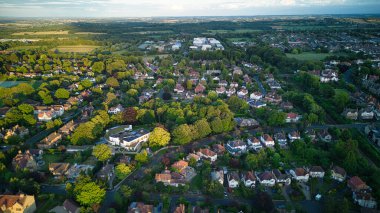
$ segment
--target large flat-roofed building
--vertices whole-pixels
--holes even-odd
[[[150,133],[150,131],[145,129],[142,129],[132,130],[132,127],[123,130],[119,132],[112,134],[108,137],[108,142],[113,145],[116,146],[120,146],[131,152],[139,152],[141,149],[143,144],[148,141]]]

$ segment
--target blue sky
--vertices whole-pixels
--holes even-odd
[[[51,0],[0,0],[0,16],[19,17],[140,17],[163,16],[218,16],[261,15],[282,15],[315,14],[350,14],[373,13],[380,13],[380,0]]]

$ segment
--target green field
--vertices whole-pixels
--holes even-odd
[[[41,84],[43,82],[39,81],[34,80],[30,81],[4,81],[0,81],[0,87],[3,87],[8,88],[16,86],[22,83],[27,83],[31,85],[32,85],[33,88],[38,88]]]
[[[321,61],[325,59],[327,57],[333,55],[329,53],[320,53],[304,52],[306,53],[296,54],[286,54],[286,56],[290,58],[294,58],[298,60],[305,61]]]
[[[100,46],[88,45],[66,45],[68,46],[61,45],[63,46],[58,46],[52,49],[52,51],[58,50],[58,51],[62,52],[66,52],[83,53],[90,52],[99,47]]]
[[[255,29],[238,29],[234,30],[208,30],[208,32],[216,34],[217,33],[225,34],[228,33],[249,33],[256,32],[260,32],[263,30]]]

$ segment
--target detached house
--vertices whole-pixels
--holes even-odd
[[[74,131],[76,125],[73,120],[71,120],[59,129],[58,132],[61,133],[65,135],[69,135],[70,133]]]
[[[217,170],[219,171],[215,171],[211,172],[211,179],[214,181],[216,181],[223,185],[224,181],[224,175],[223,170]]]
[[[174,88],[174,92],[179,93],[183,93],[185,91],[184,87],[180,84],[176,84],[176,87]]]
[[[260,140],[255,137],[251,137],[253,138],[248,138],[247,141],[249,147],[257,151],[258,150],[262,149],[263,146],[262,145],[260,142]]]
[[[257,175],[256,173],[257,179],[261,185],[268,187],[273,187],[275,185],[276,181],[274,175],[269,171],[265,171],[265,172],[258,174]]]
[[[245,186],[250,188],[254,188],[256,184],[256,178],[253,172],[251,171],[246,172],[242,173],[241,177],[241,181],[243,182]]]
[[[342,168],[338,166],[334,166],[331,170],[331,177],[335,180],[340,181],[338,182],[343,182],[346,178],[346,171]]]
[[[62,176],[66,175],[66,173],[69,168],[70,164],[68,163],[50,163],[49,166],[49,171],[55,176]]]
[[[272,169],[272,172],[275,178],[276,182],[276,183],[281,184],[290,185],[291,181],[291,179],[287,174],[283,173],[279,170],[278,169],[274,169],[273,171]]]
[[[260,92],[254,92],[250,95],[250,99],[257,100],[261,100],[263,98],[263,94]]]
[[[109,108],[108,113],[111,114],[116,114],[122,112],[124,109],[121,104],[119,104],[115,107],[113,107]]]
[[[15,195],[0,195],[0,212],[9,213],[15,213],[19,212],[26,213],[32,213],[36,211],[37,210],[34,195],[32,195],[20,194],[22,193]]]
[[[282,146],[286,146],[287,144],[287,139],[284,133],[283,132],[279,132],[275,134],[274,137],[279,145]]]
[[[360,177],[356,176],[355,176],[351,178],[347,181],[347,186],[354,192],[358,192],[362,190],[366,190],[369,189],[369,186],[363,181],[362,180]]]
[[[62,138],[62,134],[55,132],[53,132],[47,137],[40,141],[41,142],[37,144],[37,147],[40,149],[48,149],[52,147],[57,145],[58,143]]]
[[[222,155],[224,154],[226,150],[224,146],[222,145],[224,144],[216,144],[212,145],[212,150],[218,155]]]
[[[239,186],[239,176],[237,172],[229,172],[231,173],[227,174],[228,186],[231,188],[235,188]]]
[[[273,147],[275,145],[274,141],[270,135],[266,134],[264,134],[264,135],[260,137],[260,140],[262,144],[266,147]]]
[[[304,168],[297,168],[293,170],[290,170],[290,174],[292,175],[294,179],[300,182],[308,182],[309,178],[309,174],[307,172]]]
[[[365,208],[376,209],[377,207],[377,203],[376,199],[372,196],[371,191],[365,190],[358,192],[353,192],[352,199],[353,197],[354,202],[358,204],[360,206]]]
[[[359,114],[361,119],[365,120],[369,120],[373,119],[375,114],[374,113],[372,109],[370,108],[366,108],[361,110],[360,109]]]
[[[209,149],[207,148],[203,149],[200,149],[198,153],[199,156],[206,159],[211,160],[209,161],[213,162],[217,160],[217,154]]]
[[[206,89],[205,86],[199,83],[194,90],[194,92],[198,94],[199,93],[203,93],[205,90]]]
[[[323,130],[319,132],[318,131],[318,136],[321,141],[326,142],[331,142],[332,138],[332,137],[326,129]]]
[[[291,142],[292,142],[296,140],[300,140],[301,139],[300,134],[298,131],[293,131],[289,133],[288,132],[288,137]]]
[[[298,122],[300,120],[301,116],[295,113],[287,113],[286,119],[286,123],[291,123]]]
[[[31,153],[27,150],[23,155],[21,151],[21,149],[16,156],[12,159],[12,166],[14,170],[22,170],[26,169],[32,172],[37,170],[37,164],[34,158]]]
[[[239,155],[246,152],[247,146],[245,142],[239,139],[237,140],[230,141],[226,144],[226,148],[229,153],[233,155]]]
[[[345,109],[343,113],[341,114],[344,116],[348,119],[355,120],[359,119],[358,118],[358,110],[356,109]]]
[[[317,178],[323,178],[325,174],[325,172],[321,166],[312,166],[309,171],[309,173],[310,177]]]

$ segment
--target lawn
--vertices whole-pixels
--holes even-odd
[[[69,33],[69,31],[65,31],[59,30],[61,31],[45,31],[29,32],[21,32],[13,33],[12,35],[20,36],[21,35],[65,35]]]
[[[256,32],[260,32],[263,30],[255,29],[237,29],[233,30],[208,30],[208,32],[216,34],[217,33],[225,34],[228,33],[249,33]]]
[[[298,60],[305,61],[321,61],[325,59],[327,57],[332,55],[328,53],[320,53],[304,52],[306,53],[296,54],[286,54],[286,56],[290,58],[294,58]]]
[[[38,49],[42,49],[46,47],[47,46],[39,46],[27,45],[29,46],[25,45],[24,46],[20,46],[12,47],[6,50],[27,50]]]
[[[30,84],[33,88],[38,88],[40,86],[42,82],[40,81],[33,80],[31,81],[4,81],[0,81],[0,87],[3,87],[8,88],[16,86],[22,83],[26,83]]]
[[[100,46],[86,45],[74,45],[70,46],[58,46],[50,50],[54,51],[57,50],[61,52],[66,52],[83,53],[90,52],[99,47]]]

